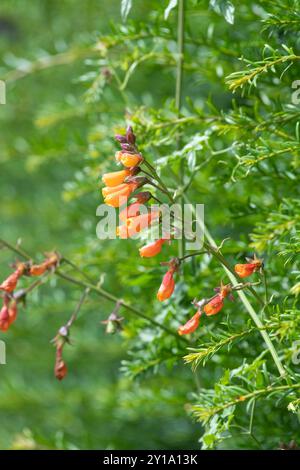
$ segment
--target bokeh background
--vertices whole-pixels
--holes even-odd
[[[160,168],[167,184],[175,191],[179,185],[172,180],[172,171],[179,175],[179,161],[186,153],[173,157],[179,131],[182,145],[192,145],[185,176],[192,178],[189,194],[194,202],[205,203],[205,218],[218,243],[230,236],[223,250],[232,265],[257,251],[265,258],[273,302],[271,314],[283,316],[285,328],[272,329],[273,339],[282,359],[291,366],[293,380],[299,381],[299,370],[291,364],[291,342],[300,338],[295,295],[299,294],[299,272],[294,259],[299,247],[299,110],[291,105],[291,81],[298,79],[296,66],[285,69],[285,63],[258,76],[258,87],[232,95],[225,77],[246,67],[239,57],[251,57],[250,66],[254,68],[262,57],[288,53],[282,42],[299,51],[299,17],[293,0],[274,2],[263,0],[234,2],[236,8],[234,25],[227,0],[215,2],[192,0],[188,1],[183,96],[183,123],[169,125],[178,118],[175,106],[177,9],[164,18],[168,0],[134,1],[127,23],[120,15],[120,0],[0,0],[0,78],[7,83],[7,104],[0,107],[0,236],[13,244],[19,243],[37,262],[42,260],[44,252],[56,249],[111,293],[137,306],[140,310],[175,331],[191,314],[191,298],[209,295],[225,276],[220,266],[207,257],[187,264],[184,283],[179,280],[171,302],[159,306],[155,296],[164,270],[158,262],[178,253],[173,244],[167,254],[153,260],[140,260],[136,241],[101,241],[96,238],[96,208],[102,201],[99,190],[101,173],[115,170],[114,154],[117,149],[113,136],[130,120],[134,125],[140,147]],[[198,449],[203,427],[190,416],[190,405],[198,399],[208,407],[237,395],[234,386],[260,388],[278,380],[277,372],[257,331],[228,349],[222,348],[195,373],[181,360],[186,351],[179,343],[123,309],[124,329],[120,334],[106,336],[102,322],[112,310],[114,304],[90,294],[72,328],[72,345],[64,349],[69,374],[60,384],[53,375],[55,351],[50,341],[72,313],[83,290],[51,275],[48,281],[29,295],[26,308],[21,308],[17,322],[0,339],[7,343],[7,365],[0,365],[0,449]],[[220,448],[278,448],[279,443],[299,439],[299,416],[287,410],[286,395],[279,398],[256,402],[254,438],[249,432],[250,411],[246,403],[237,408],[229,436],[229,414],[213,421],[206,435],[208,447],[225,436]],[[249,320],[241,303],[227,303],[224,315],[208,320],[191,342],[199,347],[249,327]],[[0,279],[8,275],[17,256],[1,246],[0,255]],[[217,11],[208,4],[227,5]],[[69,265],[61,269],[77,276]],[[262,286],[257,287],[260,296],[265,294]],[[241,365],[250,363],[246,373]]]
[[[115,275],[110,269],[113,252],[109,245],[96,240],[96,208],[99,203],[99,193],[96,186],[94,190],[80,188],[83,194],[79,198],[72,181],[82,177],[89,144],[93,138],[91,130],[101,135],[100,110],[91,116],[85,111],[83,95],[86,91],[78,78],[88,70],[84,60],[62,59],[66,64],[35,72],[30,69],[30,63],[53,54],[63,54],[71,48],[77,53],[96,38],[99,31],[104,35],[110,33],[113,22],[121,22],[119,1],[88,0],[84,2],[51,0],[17,1],[3,0],[0,7],[0,36],[1,76],[14,69],[25,71],[23,79],[12,76],[7,85],[7,105],[0,108],[1,132],[0,154],[1,236],[13,242],[21,238],[24,248],[34,255],[55,248],[71,258],[76,253],[77,260],[93,258],[93,274],[99,278],[102,272],[107,272],[106,284],[111,286],[116,296],[121,288]],[[73,331],[74,345],[69,348],[69,368],[73,370],[66,382],[58,383],[53,376],[54,349],[50,342],[59,327],[68,319],[81,293],[67,284],[52,281],[32,294],[14,329],[1,336],[7,343],[7,365],[1,367],[0,406],[0,448],[109,448],[113,449],[158,448],[189,448],[197,446],[197,425],[192,423],[184,411],[183,402],[173,397],[173,386],[185,396],[184,376],[174,370],[172,381],[159,378],[145,384],[133,383],[119,374],[120,361],[126,357],[126,342],[118,336],[106,336],[100,321],[107,317],[112,305],[93,297],[85,305]],[[101,106],[106,114],[105,120],[122,119],[125,107],[118,96],[109,95]],[[1,254],[1,275],[5,276],[10,270],[9,266],[16,258],[4,250]],[[51,116],[54,125],[44,126],[39,120],[44,115]],[[146,6],[140,5],[135,13],[142,18],[149,13]],[[148,77],[134,86],[146,90]],[[121,260],[126,264],[126,254],[122,248]],[[155,404],[150,398],[156,396]]]

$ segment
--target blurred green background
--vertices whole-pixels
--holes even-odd
[[[173,10],[165,20],[164,13],[168,0],[134,1],[127,23],[120,16],[120,0],[30,0],[0,0],[0,78],[7,83],[7,105],[0,107],[0,236],[9,242],[18,243],[37,261],[43,260],[43,252],[57,249],[111,293],[138,307],[142,312],[175,331],[192,314],[191,299],[207,297],[225,276],[221,267],[207,256],[187,263],[183,283],[179,275],[171,301],[161,305],[154,299],[164,270],[158,263],[178,253],[174,244],[154,260],[140,260],[136,241],[101,241],[96,238],[96,208],[102,201],[99,191],[101,173],[116,170],[114,133],[123,131],[126,121],[133,121],[141,151],[160,168],[167,185],[175,192],[179,182],[172,180],[172,171],[178,175],[185,144],[192,144],[194,158],[186,159],[186,178],[192,178],[188,196],[196,203],[205,203],[205,220],[218,243],[230,236],[222,251],[232,265],[257,251],[266,261],[273,314],[291,320],[286,330],[272,330],[273,340],[283,360],[291,366],[291,341],[298,339],[296,292],[299,270],[294,262],[299,235],[299,110],[291,105],[291,82],[297,79],[297,66],[287,68],[285,63],[258,76],[258,86],[231,94],[225,76],[247,67],[239,58],[248,57],[253,69],[263,57],[287,53],[284,43],[299,52],[300,40],[295,32],[299,19],[294,0],[271,2],[264,0],[234,2],[236,7],[234,24],[208,5],[229,4],[224,0],[216,2],[189,0],[187,10],[182,118],[188,121],[173,125],[178,118],[175,106],[177,12]],[[48,281],[29,295],[26,308],[20,308],[18,321],[2,336],[7,346],[7,366],[0,366],[0,448],[103,449],[197,449],[203,429],[189,415],[193,401],[209,407],[226,398],[226,390],[231,391],[228,370],[239,384],[259,388],[276,379],[276,369],[257,331],[228,349],[223,348],[195,373],[182,361],[186,346],[152,326],[122,309],[125,320],[122,334],[107,336],[101,323],[110,313],[114,304],[90,294],[72,328],[72,344],[63,351],[70,372],[62,383],[57,382],[53,373],[55,352],[51,339],[71,315],[83,290],[52,275]],[[230,433],[219,431],[224,439],[219,448],[278,448],[279,442],[299,441],[299,416],[289,411],[283,399],[256,402],[255,437],[248,433],[250,414],[247,403],[237,406]],[[206,320],[192,340],[192,346],[206,347],[212,339],[250,327],[242,303],[227,303],[222,315]],[[0,251],[0,277],[4,280],[17,257],[5,248]],[[222,417],[211,421],[207,433],[213,446]],[[183,149],[173,158],[179,132]],[[243,376],[242,363],[249,363],[250,376]],[[203,147],[196,142],[199,137],[208,139]],[[77,275],[69,266],[63,265],[62,270]],[[263,285],[257,286],[257,293],[264,295]],[[22,278],[22,287],[31,281]]]
[[[34,0],[30,2],[19,0],[2,0],[0,8],[0,78],[13,69],[25,70],[24,78],[7,82],[7,105],[0,107],[1,134],[0,151],[0,211],[1,236],[14,243],[21,237],[24,249],[42,258],[42,252],[56,248],[67,256],[76,254],[78,261],[93,256],[95,279],[105,270],[114,282],[108,281],[116,295],[119,288],[113,272],[109,271],[113,252],[108,244],[96,240],[95,232],[97,220],[95,214],[99,199],[97,186],[79,199],[69,200],[62,195],[70,180],[80,178],[87,151],[90,128],[98,125],[99,112],[90,116],[84,113],[64,119],[63,113],[75,103],[79,110],[83,105],[84,87],[75,79],[87,70],[82,60],[32,73],[27,73],[30,62],[54,54],[64,54],[71,46],[74,50],[83,48],[96,37],[95,30],[107,35],[111,30],[110,22],[121,22],[119,1],[89,0],[82,2],[71,0]],[[68,348],[66,359],[71,373],[63,383],[58,383],[53,375],[55,348],[49,343],[58,329],[69,317],[81,293],[67,284],[53,280],[31,295],[26,308],[21,311],[14,328],[0,337],[7,342],[7,366],[0,366],[1,379],[0,392],[0,448],[76,448],[85,449],[190,448],[197,447],[197,425],[191,422],[184,409],[186,391],[185,377],[192,374],[174,369],[171,373],[172,379],[154,378],[143,384],[131,382],[119,374],[120,360],[126,358],[126,344],[119,336],[107,337],[100,322],[112,310],[112,305],[93,297],[87,301],[72,332],[73,346]],[[119,121],[123,119],[124,107],[117,96],[111,96],[102,106],[112,123],[115,115]],[[62,112],[61,121],[56,125],[45,129],[36,123],[40,115],[49,114]],[[16,257],[4,249],[1,253],[0,271],[2,278],[11,271],[9,267]],[[136,14],[143,18],[146,9],[141,4]],[[175,398],[172,392],[175,386],[178,390]],[[145,82],[138,85],[145,88]]]

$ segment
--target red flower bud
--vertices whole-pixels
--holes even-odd
[[[190,319],[188,321],[185,325],[179,327],[178,332],[179,335],[183,335],[192,333],[193,332],[198,328],[200,320],[201,315],[201,311],[199,309],[194,316]]]
[[[56,353],[56,357],[55,366],[54,370],[55,376],[58,380],[62,381],[67,374],[68,371],[65,363],[62,358],[62,347],[58,347]]]
[[[65,376],[66,376],[68,371],[65,363],[62,359],[58,361],[56,361],[55,366],[55,376],[59,381],[63,380]]]
[[[218,313],[223,307],[224,305],[223,298],[221,294],[218,294],[214,297],[205,305],[203,309],[207,316],[214,315]]]
[[[169,298],[170,298],[173,293],[175,286],[175,282],[173,276],[174,270],[170,269],[164,276],[160,287],[157,293],[157,299],[161,302]]]

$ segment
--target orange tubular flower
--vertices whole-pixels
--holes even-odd
[[[102,180],[105,185],[109,187],[114,187],[124,183],[124,180],[131,174],[130,170],[122,170],[115,172],[107,173],[102,176]]]
[[[253,259],[246,259],[250,262],[249,263],[241,264],[236,264],[234,270],[235,268],[235,272],[239,275],[239,277],[243,278],[247,277],[251,275],[255,272],[259,270],[263,267],[263,260],[259,259],[258,259],[255,254]]]
[[[124,222],[129,218],[138,216],[139,214],[140,216],[140,210],[141,204],[138,202],[137,202],[130,204],[130,205],[121,211],[120,211],[119,215],[119,219]]]
[[[164,239],[159,239],[146,245],[139,249],[140,256],[143,257],[150,258],[148,257],[153,257],[160,253],[162,248],[163,243],[167,240]]]
[[[142,162],[143,158],[138,154],[123,152],[122,151],[118,151],[117,153],[116,151],[115,157],[117,161],[122,163],[125,167],[129,168],[137,166]]]
[[[159,211],[152,211],[146,214],[142,214],[135,217],[131,217],[127,219],[126,223],[128,227],[128,229],[134,233],[138,233],[144,229],[150,226],[159,216]]]
[[[64,378],[67,374],[67,367],[64,361],[62,359],[55,362],[55,377],[60,381],[64,379]]]
[[[20,263],[15,271],[5,280],[3,282],[0,286],[0,290],[2,290],[8,293],[10,293],[14,291],[17,285],[19,279],[24,273],[25,269],[25,265],[22,263]]]
[[[204,307],[203,309],[207,316],[209,316],[217,314],[223,307],[224,306],[223,297],[221,294],[218,294],[210,300]]]
[[[122,186],[122,188],[114,192],[110,192],[109,194],[105,196],[104,202],[108,205],[116,208],[125,203],[128,198],[132,192],[134,192],[137,188],[137,184],[131,183],[128,184],[120,185],[114,188],[110,188],[111,189],[121,188],[119,187]],[[108,188],[103,188],[107,190],[110,189]]]
[[[185,325],[179,327],[178,332],[179,335],[183,335],[192,333],[193,332],[198,328],[200,320],[201,315],[201,311],[199,309],[194,316],[190,319],[188,321]]]
[[[170,298],[174,290],[175,286],[175,282],[173,277],[174,269],[170,269],[164,276],[160,287],[157,293],[157,299],[161,302]]]

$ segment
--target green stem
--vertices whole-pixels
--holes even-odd
[[[281,376],[286,376],[286,372],[283,366],[275,348],[267,332],[263,328],[263,324],[253,308],[245,294],[242,290],[238,290],[237,293],[249,314],[256,325],[259,329],[262,336],[267,346],[277,368]],[[223,258],[218,252],[218,247],[215,241],[206,227],[203,221],[197,220],[196,222],[200,227],[209,243],[210,244],[204,243],[205,248],[209,250],[210,249],[211,254],[218,259],[221,263],[225,271],[233,286],[236,286],[239,282],[236,277],[233,273],[229,266],[227,262],[224,262]],[[184,197],[189,204],[191,204],[189,200],[185,194]],[[195,213],[195,208],[191,205],[193,213]]]
[[[181,110],[182,100],[183,78],[184,50],[184,38],[185,16],[185,0],[179,0],[178,5],[178,24],[177,28],[178,48],[178,56],[176,74],[175,102],[177,110],[177,117],[179,120]],[[183,258],[185,253],[185,242],[184,235],[182,229],[182,236],[179,241],[178,248],[178,254],[179,258]],[[184,184],[184,169],[185,164],[184,159],[181,159],[180,164],[180,179],[182,188]],[[184,209],[184,200],[182,196],[180,199],[182,214]],[[177,149],[179,149],[181,144],[180,139],[180,134],[178,134],[177,143]]]
[[[173,336],[178,340],[183,341],[187,343],[186,339],[180,336],[175,332],[152,318],[147,316],[136,308],[119,299],[102,288],[100,286],[94,285],[88,276],[71,262],[67,261],[70,265],[85,277],[88,281],[82,281],[62,272],[58,269],[55,270],[54,273],[61,278],[85,289],[88,289],[95,292],[100,296],[106,299],[115,303],[119,302],[122,306],[130,312],[152,324],[164,331]],[[0,244],[1,244],[10,250],[21,256],[27,260],[33,259],[23,250],[9,243],[2,239],[0,239]],[[65,257],[61,258],[66,261]]]

